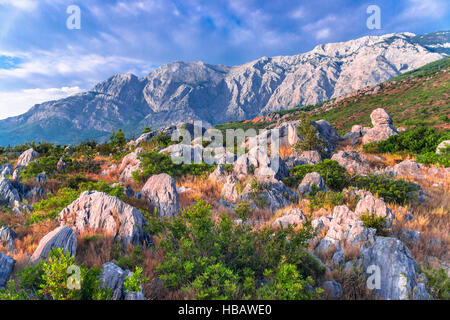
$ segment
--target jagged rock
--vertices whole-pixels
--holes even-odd
[[[315,219],[311,222],[313,227],[315,228],[318,233],[320,233],[323,228],[329,225],[329,224],[332,219],[332,217],[328,216],[322,216],[320,217]]]
[[[0,289],[4,288],[8,279],[14,267],[15,261],[12,257],[5,255],[1,252],[0,253]]]
[[[227,178],[227,174],[225,168],[226,167],[222,164],[219,164],[213,172],[209,175],[209,179],[210,179],[220,184],[222,184],[226,182]]]
[[[45,192],[42,188],[38,187],[34,187],[26,193],[24,197],[29,203],[33,202],[37,202],[41,200],[45,197]]]
[[[295,199],[297,197],[296,193],[286,187],[284,183],[280,181],[274,180],[268,180],[261,182],[261,190],[253,190],[250,183],[245,187],[242,194],[239,199],[241,201],[246,201],[254,205],[261,205],[265,208],[267,208],[272,211],[280,209],[289,205],[291,200]]]
[[[374,294],[384,299],[393,300],[404,300],[408,299],[410,293],[416,285],[417,264],[412,257],[408,248],[398,239],[385,237],[378,237],[374,245],[363,250],[361,254],[363,265],[363,269],[368,277],[372,274],[366,270],[371,266],[379,267],[380,273],[380,287],[372,290]]]
[[[40,174],[35,177],[35,182],[36,180],[37,185],[41,186],[41,187],[46,185],[48,182],[48,178],[46,174]]]
[[[372,124],[374,127],[380,125],[392,125],[393,123],[391,116],[383,109],[382,108],[378,108],[374,110],[373,110],[370,116]]]
[[[15,250],[15,239],[17,236],[15,232],[9,228],[5,226],[4,226],[0,228],[0,243],[10,252],[14,252]]]
[[[132,174],[134,171],[138,171],[140,167],[140,161],[138,158],[138,154],[142,153],[143,149],[138,147],[135,151],[127,155],[123,158],[121,163],[119,167],[120,176],[119,177],[119,181],[124,182],[126,182],[132,179]]]
[[[423,175],[423,171],[421,170],[425,167],[421,164],[419,164],[414,161],[410,160],[406,160],[402,162],[393,166],[385,168],[385,173],[389,174],[395,177],[400,176],[404,176],[419,177]]]
[[[141,194],[148,200],[149,204],[155,207],[159,215],[168,217],[177,216],[179,210],[179,206],[178,195],[176,188],[175,180],[167,174],[163,173],[163,174],[154,175],[149,178],[144,186],[141,191]]]
[[[401,232],[400,237],[403,241],[410,242],[419,242],[421,237],[421,233],[417,231],[409,229],[403,229]]]
[[[237,187],[237,182],[238,182],[235,176],[231,175],[226,178],[226,182],[223,186],[221,193],[221,198],[228,202],[235,202],[239,199],[239,195]]]
[[[30,148],[22,153],[19,157],[18,159],[17,166],[29,166],[27,165],[40,157],[40,154],[35,151],[33,150],[35,149]]]
[[[345,151],[340,151],[333,155],[331,159],[336,161],[343,167],[348,171],[357,174],[361,175],[369,173],[370,169],[368,165],[363,162],[358,152],[354,151],[347,152]]]
[[[328,151],[332,153],[337,143],[340,139],[340,138],[335,128],[331,126],[331,125],[328,121],[324,120],[319,120],[314,122],[312,122],[312,125],[316,127],[318,130],[319,135],[322,139],[323,140],[328,143]]]
[[[70,146],[66,146],[64,150],[65,155],[70,156],[74,155],[73,154],[73,150],[72,146],[68,145]]]
[[[12,207],[12,208],[16,208],[20,206],[20,196],[18,192],[14,187],[10,180],[6,178],[1,178],[0,181],[0,204],[8,205]]]
[[[302,181],[298,187],[298,192],[301,194],[306,194],[311,192],[315,189],[318,191],[326,191],[326,186],[324,181],[320,174],[316,172],[314,172],[306,174]]]
[[[447,140],[442,142],[437,146],[436,153],[437,154],[443,154],[443,150],[445,150],[449,145],[450,147],[450,140]]]
[[[135,146],[140,146],[142,143],[147,141],[158,134],[158,132],[159,131],[156,130],[152,131],[145,133],[140,136],[134,141],[130,141],[129,144]]]
[[[63,157],[61,157],[58,162],[57,165],[57,171],[59,172],[63,172],[61,171],[65,170],[66,166],[66,164],[63,159]]]
[[[426,287],[424,283],[418,283],[414,289],[413,288],[412,296],[413,300],[432,300],[432,299],[431,295],[427,292]]]
[[[20,167],[17,167],[13,172],[12,181],[14,185],[18,186],[20,183]]]
[[[280,223],[282,227],[286,227],[289,225],[302,225],[305,220],[306,222],[306,216],[301,209],[297,208],[293,208],[286,212],[280,217],[278,218],[272,223],[272,227],[280,227]]]
[[[388,208],[385,202],[381,199],[379,199],[370,194],[367,194],[361,198],[357,204],[355,212],[360,215],[373,214],[378,217],[382,217],[385,218],[385,226],[387,229],[391,229],[394,218],[392,211]]]
[[[144,295],[142,291],[138,292],[127,292],[124,286],[124,281],[125,283],[127,277],[131,276],[131,272],[128,270],[124,270],[112,262],[108,262],[103,265],[102,272],[99,277],[100,282],[101,286],[105,289],[111,289],[112,293],[111,300],[146,300]]]
[[[341,297],[343,293],[342,287],[341,284],[335,281],[324,281],[321,286],[324,290],[324,292],[327,298],[333,299],[337,299]]]
[[[121,240],[124,245],[130,244],[151,244],[151,236],[145,233],[143,229],[146,222],[141,212],[132,206],[125,203],[117,197],[111,196],[105,193],[94,191],[84,191],[77,200],[62,210],[59,216],[61,225],[65,225],[73,227],[76,233],[80,234],[92,230],[97,230]]]
[[[315,150],[310,150],[312,151],[305,151],[301,152],[295,151],[285,160],[285,164],[289,167],[287,168],[292,168],[299,165],[305,165],[303,164],[313,165],[318,163],[322,160],[319,152]]]
[[[0,178],[4,178],[5,177],[13,174],[13,168],[11,164],[3,164],[5,165],[0,165]]]
[[[344,251],[341,248],[334,253],[332,257],[331,262],[334,267],[337,267],[343,264],[345,261]]]
[[[47,259],[52,248],[59,249],[57,248],[62,248],[64,252],[68,252],[71,256],[75,256],[77,247],[77,238],[72,228],[67,226],[60,226],[43,237],[39,243],[31,258],[31,262],[36,262]]]
[[[362,144],[367,144],[373,142],[377,142],[387,140],[390,136],[398,134],[397,130],[393,127],[389,125],[378,125],[368,130],[364,135],[362,139]]]

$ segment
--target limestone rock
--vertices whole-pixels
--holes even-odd
[[[238,182],[235,176],[231,175],[226,178],[226,182],[223,186],[221,193],[221,198],[228,202],[235,202],[239,199],[239,195],[237,187],[237,182]]]
[[[372,124],[374,127],[380,125],[392,125],[393,123],[391,116],[383,109],[382,108],[378,108],[374,110],[373,110],[370,116]]]
[[[31,262],[36,262],[47,259],[52,248],[59,249],[57,248],[62,248],[64,252],[68,252],[71,256],[75,256],[77,247],[77,238],[74,232],[71,227],[65,226],[60,226],[43,237],[39,243],[31,258]]]
[[[11,164],[3,164],[5,165],[0,165],[0,178],[4,178],[13,174],[13,168]]]
[[[449,146],[450,146],[450,140],[447,140],[442,142],[437,146],[436,153],[437,154],[443,154],[443,150]]]
[[[15,250],[15,239],[17,236],[15,232],[9,228],[5,226],[4,226],[0,228],[0,243],[10,252],[14,252]]]
[[[282,228],[283,227],[287,227],[289,225],[298,225],[298,226],[302,225],[305,220],[306,222],[306,216],[301,209],[297,208],[293,208],[286,212],[280,217],[275,220],[272,224],[272,227],[280,227],[280,223]]]
[[[157,210],[159,215],[168,217],[177,216],[179,209],[178,193],[176,189],[175,180],[167,174],[163,173],[163,174],[154,175],[149,178],[144,186],[141,191],[141,193],[148,201],[150,205],[154,206]]]
[[[342,287],[341,284],[335,281],[325,281],[321,286],[324,290],[324,292],[327,298],[333,299],[337,299],[341,297],[343,293]]]
[[[364,135],[362,139],[362,144],[367,144],[373,142],[377,142],[387,140],[390,136],[398,134],[397,130],[393,127],[389,125],[383,125],[378,125],[368,130]]]
[[[12,257],[5,255],[1,252],[0,253],[0,289],[4,288],[8,279],[14,267],[15,261]]]
[[[370,172],[369,167],[367,164],[363,162],[358,152],[354,151],[347,152],[345,151],[340,151],[334,154],[331,159],[337,161],[342,167],[346,168],[347,171],[361,175],[366,174]]]
[[[391,229],[394,218],[392,211],[388,208],[385,202],[381,199],[379,199],[370,194],[367,194],[359,200],[356,207],[355,212],[360,215],[370,214],[369,215],[373,214],[378,217],[382,217],[385,218],[385,226],[387,229]]]
[[[306,174],[302,181],[298,187],[298,192],[301,194],[306,194],[312,192],[315,187],[317,191],[326,191],[326,188],[325,183],[323,179],[320,175],[320,174],[316,172],[314,172]]]
[[[18,159],[17,166],[27,166],[32,162],[41,156],[35,150],[31,148],[22,153],[19,157]]]
[[[146,300],[144,295],[142,291],[138,292],[127,292],[125,288],[124,283],[127,277],[131,276],[131,272],[128,270],[124,270],[112,262],[108,262],[103,265],[102,272],[99,277],[100,281],[102,287],[106,289],[111,289],[112,293],[111,300]]]

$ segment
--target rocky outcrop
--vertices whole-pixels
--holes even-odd
[[[378,217],[381,217],[385,219],[385,226],[387,229],[391,229],[394,218],[392,211],[388,208],[385,202],[381,199],[379,199],[370,194],[367,194],[361,198],[357,204],[355,212],[360,215],[374,215]]]
[[[221,198],[227,202],[231,202],[233,203],[237,201],[239,197],[238,189],[237,185],[238,181],[234,175],[231,175],[226,178],[226,182],[223,186],[222,190],[221,191]]]
[[[14,267],[15,261],[12,257],[5,255],[1,252],[0,253],[0,289],[4,288],[9,277]]]
[[[221,164],[216,167],[216,168],[209,176],[208,178],[217,183],[222,184],[226,182],[227,178],[227,173],[224,165]]]
[[[13,174],[13,168],[11,164],[3,164],[5,165],[0,165],[0,179],[5,177],[10,176]]]
[[[0,228],[0,244],[1,244],[10,252],[14,252],[15,250],[15,239],[17,236],[15,232],[9,228],[5,226],[4,226]]]
[[[288,188],[286,186],[283,182],[275,180],[266,180],[260,183],[259,190],[252,190],[252,183],[248,183],[244,189],[242,194],[239,199],[241,201],[246,201],[250,203],[254,206],[260,206],[268,209],[274,211],[285,207],[289,205],[291,201],[297,199],[297,194]]]
[[[320,174],[316,172],[314,172],[306,174],[302,181],[298,187],[298,192],[301,194],[308,194],[315,190],[316,191],[326,191],[326,186],[324,181]]]
[[[369,129],[364,135],[362,141],[363,144],[367,144],[373,142],[377,142],[385,140],[389,138],[390,136],[398,134],[397,130],[393,127],[392,123],[393,123],[392,119],[388,113],[382,108],[378,108],[371,112],[371,117],[373,128]]]
[[[302,225],[304,221],[306,221],[307,217],[306,216],[301,209],[297,208],[293,208],[284,213],[281,217],[277,218],[272,224],[272,227],[286,227],[289,225],[298,225],[298,226]]]
[[[135,151],[130,153],[123,158],[121,163],[119,167],[120,176],[119,177],[119,181],[124,182],[126,182],[132,179],[132,174],[134,171],[138,171],[140,167],[140,161],[138,157],[139,154],[143,152],[143,148],[137,148]]]
[[[425,166],[414,161],[410,160],[406,160],[394,166],[388,167],[385,168],[384,172],[391,175],[395,177],[408,176],[415,177],[419,177],[423,175],[423,170]]]
[[[324,291],[325,296],[330,299],[338,299],[342,296],[343,292],[343,290],[341,284],[335,281],[326,281],[322,283],[321,287]]]
[[[348,151],[350,152],[343,151],[339,151],[333,155],[331,159],[336,161],[349,172],[361,175],[370,173],[369,165],[363,162],[361,158],[359,153],[355,151]]]
[[[141,191],[142,196],[144,196],[148,201],[150,205],[157,209],[157,211],[160,216],[172,217],[178,215],[179,207],[178,194],[176,189],[176,185],[174,179],[167,174],[163,173],[164,174],[160,174],[152,176],[148,179]]]
[[[133,244],[151,244],[151,237],[144,232],[145,221],[144,217],[140,211],[116,197],[101,192],[93,191],[84,191],[77,200],[62,210],[59,216],[61,225],[71,226],[78,235],[88,231],[100,231],[121,241],[125,246],[130,243]]]
[[[321,156],[319,152],[315,150],[310,150],[312,151],[305,151],[301,152],[295,151],[286,159],[284,160],[286,165],[290,168],[292,168],[299,165],[305,165],[303,164],[313,165],[318,163],[322,160]]]
[[[35,150],[31,148],[22,153],[19,157],[18,159],[17,166],[27,166],[32,162],[41,156]]]
[[[409,299],[411,293],[416,286],[417,266],[408,248],[398,239],[385,237],[378,237],[374,245],[362,251],[362,255],[363,268],[367,276],[371,276],[374,271],[379,268],[380,273],[379,276],[380,287],[373,290],[374,294],[384,299],[395,300],[404,300]],[[373,270],[367,268],[374,265]]]
[[[58,172],[62,172],[64,171],[66,167],[66,163],[64,162],[63,157],[61,157],[58,162],[57,164],[57,168],[56,168]]]
[[[18,209],[20,206],[20,197],[19,193],[8,178],[1,178],[0,181],[0,204],[11,206],[14,209]]]
[[[49,256],[50,251],[54,248],[56,249],[61,248],[64,252],[68,252],[70,256],[75,256],[77,248],[77,238],[75,233],[71,227],[65,226],[60,226],[43,237],[39,243],[31,258],[31,262],[37,262],[42,260],[46,260]]]
[[[125,288],[124,283],[127,277],[131,276],[131,272],[128,270],[124,270],[112,262],[108,262],[103,265],[102,272],[99,277],[100,282],[101,286],[105,289],[110,289],[112,293],[111,300],[146,300],[142,292],[127,292]]]

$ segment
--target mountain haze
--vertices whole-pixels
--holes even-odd
[[[410,33],[402,33],[379,36],[369,36],[345,42],[318,45],[310,52],[292,56],[264,57],[242,65],[232,67],[207,64],[203,62],[175,62],[162,66],[141,79],[131,74],[119,74],[99,83],[89,91],[58,100],[35,105],[27,113],[0,121],[0,145],[16,144],[26,141],[47,141],[59,143],[72,143],[91,138],[101,141],[107,138],[112,130],[120,127],[129,135],[137,133],[146,125],[154,128],[189,120],[202,120],[212,124],[251,118],[265,113],[319,103],[328,99],[342,96],[368,86],[372,86],[398,75],[449,55],[450,45],[450,32],[445,31],[420,36]]]

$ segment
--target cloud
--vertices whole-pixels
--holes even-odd
[[[0,0],[0,5],[7,6],[12,6],[16,8],[21,10],[30,12],[35,10],[38,6],[38,2],[33,0]]]
[[[77,86],[75,87],[49,88],[45,89],[36,88],[32,89],[25,89],[17,91],[0,92],[0,119],[2,119],[13,116],[19,115],[25,112],[34,105],[48,101],[53,100],[61,99],[80,92],[84,90]]]
[[[406,9],[400,16],[403,18],[440,18],[446,15],[447,12],[448,2],[440,0],[409,0],[406,4]]]
[[[330,29],[328,28],[325,28],[318,30],[315,34],[316,39],[319,40],[325,39],[329,37],[330,35]]]

